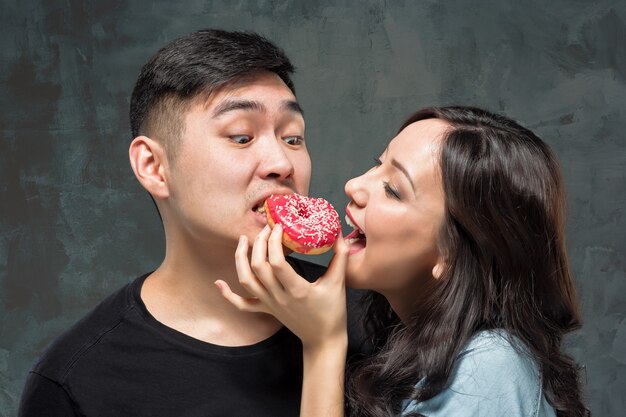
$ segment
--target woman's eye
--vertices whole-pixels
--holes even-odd
[[[304,140],[304,138],[300,136],[290,136],[283,138],[284,139],[282,140],[288,144],[293,146],[302,144]]]
[[[385,192],[387,195],[388,196],[397,200],[400,200],[401,198],[400,194],[393,188],[392,188],[388,182],[383,182]]]
[[[229,136],[231,140],[238,144],[245,144],[251,141],[252,139],[252,137],[247,135],[232,135],[230,136]]]

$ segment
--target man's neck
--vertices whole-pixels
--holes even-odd
[[[218,278],[228,283],[233,291],[242,296],[249,296],[238,281],[234,258],[234,248],[221,247],[203,252],[201,256],[193,250],[175,252],[169,249],[164,261],[158,269],[146,279],[141,290],[141,297],[149,312],[160,322],[169,327],[194,338],[213,344],[225,346],[237,346],[250,345],[266,339],[283,327],[274,317],[265,314],[241,312],[224,299],[214,284]]]

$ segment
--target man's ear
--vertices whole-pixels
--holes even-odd
[[[167,178],[167,171],[168,167],[166,155],[163,146],[156,141],[146,136],[138,136],[130,143],[129,152],[130,163],[137,179],[144,188],[156,199],[164,199],[169,196],[169,192]]]

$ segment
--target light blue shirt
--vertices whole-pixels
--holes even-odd
[[[536,364],[529,356],[519,353],[504,336],[504,331],[482,331],[471,340],[456,360],[447,388],[431,399],[420,403],[413,401],[405,401],[403,413],[418,412],[429,417],[555,417],[555,412],[546,399],[543,393],[540,373]]]

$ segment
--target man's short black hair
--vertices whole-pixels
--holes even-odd
[[[295,69],[283,51],[267,39],[257,33],[218,30],[214,29],[204,29],[189,34],[175,40],[161,49],[143,67],[133,90],[130,106],[130,121],[133,138],[142,135],[151,136],[164,142],[165,147],[174,153],[175,143],[182,133],[183,127],[182,117],[193,100],[200,95],[206,97],[218,88],[251,74],[262,71],[269,71],[277,74],[295,95],[294,85],[290,77]]]

